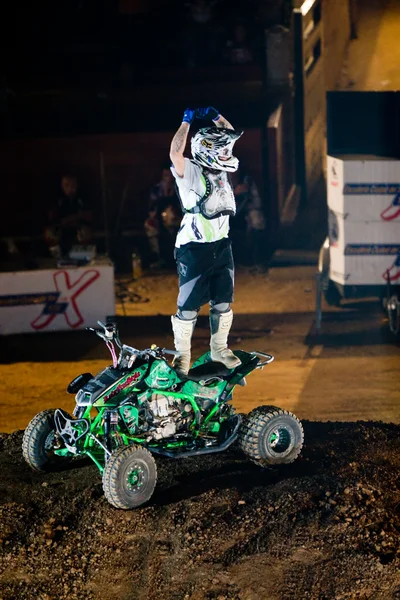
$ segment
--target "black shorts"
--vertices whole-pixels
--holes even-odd
[[[175,249],[175,256],[179,279],[178,308],[182,310],[198,310],[203,305],[211,301],[216,304],[221,303],[231,303],[233,299],[234,277],[234,266],[230,240],[226,238],[215,242],[203,243],[191,242]]]

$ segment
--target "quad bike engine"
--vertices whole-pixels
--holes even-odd
[[[151,423],[148,434],[154,439],[168,438],[178,432],[186,431],[188,426],[192,422],[194,414],[192,406],[187,402],[183,401],[179,398],[156,393],[151,395],[148,405],[151,418]]]

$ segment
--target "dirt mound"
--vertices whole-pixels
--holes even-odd
[[[0,436],[0,516],[1,600],[134,600],[233,599],[248,600],[333,599],[366,598],[386,600],[400,598],[400,426],[380,423],[325,423],[305,422],[305,445],[302,455],[294,464],[276,471],[262,471],[234,450],[219,455],[175,461],[158,458],[159,482],[150,506],[127,512],[114,509],[105,501],[97,468],[85,460],[77,462],[67,470],[49,475],[36,474],[24,463],[21,453],[22,431]]]

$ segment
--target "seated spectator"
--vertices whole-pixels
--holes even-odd
[[[148,215],[145,221],[144,226],[145,232],[148,239],[151,256],[151,261],[154,266],[165,266],[173,264],[173,252],[175,237],[180,225],[181,215],[180,203],[176,193],[174,181],[169,164],[163,165],[161,180],[151,189]]]
[[[241,24],[237,24],[234,26],[232,38],[226,42],[226,46],[224,54],[226,63],[234,65],[242,65],[254,63],[255,56],[250,44],[248,41],[248,35],[245,26]]]
[[[161,216],[162,218],[161,245],[161,250],[165,267],[176,269],[176,265],[174,257],[175,240],[182,220],[182,214],[180,206],[175,201],[168,204],[164,209]]]
[[[147,217],[144,223],[144,228],[146,236],[148,240],[151,256],[150,261],[152,265],[160,264],[159,263],[161,259],[160,246],[160,225],[157,213],[157,209],[155,207],[149,209]]]
[[[170,170],[170,163],[165,163],[162,168],[161,179],[158,183],[153,186],[150,192],[149,205],[149,209],[156,207],[159,215],[168,203],[173,199],[177,199],[175,187],[174,179]]]
[[[173,237],[174,241],[180,226],[182,218],[181,210],[178,210],[177,204],[171,201],[164,209],[162,213],[162,224],[168,235]]]
[[[75,175],[63,175],[61,179],[61,194],[56,204],[49,214],[49,225],[45,231],[45,238],[50,248],[51,253],[56,257],[67,257],[71,249],[74,244],[85,245],[91,242],[92,238],[91,224],[93,219],[93,214],[78,192],[78,181]]]

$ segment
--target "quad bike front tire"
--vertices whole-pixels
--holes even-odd
[[[292,463],[300,454],[304,440],[304,434],[302,425],[295,415],[285,410],[272,406],[259,406],[249,413],[239,432],[239,447],[253,462],[263,467],[271,467],[276,465]]]
[[[55,409],[48,409],[37,414],[30,422],[24,432],[22,446],[23,457],[32,469],[39,472],[49,472],[54,471],[71,460],[72,456],[59,456],[54,453],[55,428],[54,417]]]
[[[157,470],[156,463],[151,453],[146,449],[140,446],[131,445],[119,447],[113,452],[106,463],[103,474],[103,488],[105,496],[109,503],[115,507],[126,510],[136,508],[147,502],[153,494],[157,480]]]

